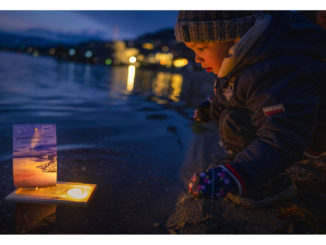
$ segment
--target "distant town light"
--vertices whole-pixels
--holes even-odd
[[[143,43],[142,47],[145,49],[151,50],[154,49],[154,45],[151,43]]]
[[[173,61],[173,65],[178,68],[181,67],[186,66],[188,64],[188,60],[184,58],[179,58],[181,59],[177,59]]]
[[[112,64],[112,59],[108,58],[105,60],[105,64],[109,66],[110,65]]]
[[[74,56],[76,54],[76,50],[72,48],[73,49],[70,49],[68,53],[69,53],[70,56]]]
[[[166,46],[163,46],[161,50],[164,52],[168,52],[169,50],[170,49]]]
[[[49,51],[50,56],[51,55],[54,55],[56,51],[55,48],[51,48]]]
[[[145,57],[143,57],[145,56],[141,54],[137,56],[137,58],[139,61],[143,61]]]
[[[167,66],[165,67],[170,67],[172,66],[173,54],[171,53],[162,53],[158,52],[157,54],[156,52],[155,58],[158,62],[159,63],[162,65]]]
[[[135,63],[136,61],[136,57],[133,56],[129,58],[129,62],[131,63]]]
[[[39,53],[36,49],[33,53],[34,58],[35,57],[38,57],[39,55]]]
[[[88,50],[85,52],[85,57],[87,58],[91,58],[93,54],[92,51]]]

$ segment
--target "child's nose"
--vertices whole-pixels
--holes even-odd
[[[196,54],[195,57],[195,62],[197,63],[201,63],[202,60],[203,62],[203,59],[199,56]]]

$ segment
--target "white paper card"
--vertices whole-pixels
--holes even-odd
[[[22,124],[13,126],[13,174],[15,187],[42,187],[56,185],[57,179],[57,154],[56,131],[56,124]]]

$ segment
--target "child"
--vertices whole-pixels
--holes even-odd
[[[195,173],[189,184],[189,191],[195,198],[222,198],[226,196],[236,203],[249,207],[263,207],[279,200],[293,198],[296,193],[296,186],[284,170],[305,156],[316,157],[326,150],[326,66],[324,61],[326,57],[326,33],[319,27],[302,16],[289,12],[225,11],[180,11],[175,28],[176,38],[195,52],[195,61],[208,71],[216,74],[214,90],[215,94],[211,102],[207,101],[195,111],[195,120],[202,121],[217,120],[221,141],[229,154],[229,163],[220,163],[199,174]]]

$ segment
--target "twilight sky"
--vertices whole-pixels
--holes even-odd
[[[78,34],[94,36],[106,39],[111,39],[115,37],[119,39],[132,39],[145,33],[152,32],[165,28],[173,28],[177,17],[177,11],[0,11],[0,30],[11,31],[9,32],[20,31],[24,31],[30,29],[39,29],[43,31],[50,31],[71,34]]]

